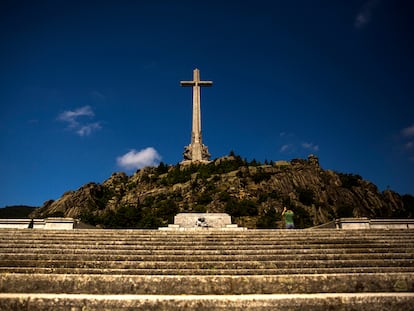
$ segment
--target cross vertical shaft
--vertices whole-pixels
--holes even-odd
[[[212,86],[212,81],[200,81],[200,73],[198,69],[194,69],[193,74],[193,81],[180,81],[181,86],[193,86],[193,106],[192,123],[192,127],[191,144],[185,147],[184,156],[184,161],[192,161],[190,162],[199,161],[201,162],[209,160],[210,155],[206,146],[202,144],[201,118],[200,97],[200,86]]]

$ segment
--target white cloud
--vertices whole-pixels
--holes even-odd
[[[80,126],[76,132],[79,136],[87,136],[91,134],[92,132],[92,131],[96,130],[101,129],[101,125],[97,122],[96,123],[92,123]]]
[[[283,153],[291,153],[298,152],[302,149],[309,150],[313,152],[315,152],[319,151],[319,146],[312,143],[310,143],[304,142],[299,144],[297,143],[291,143],[282,145],[281,149],[280,147],[280,152]]]
[[[362,7],[355,17],[354,26],[359,29],[362,28],[372,20],[372,15],[374,10],[378,5],[380,1],[378,0],[368,0]]]
[[[414,123],[413,125],[403,129],[401,132],[404,137],[409,137],[414,136]]]
[[[296,134],[289,132],[279,132],[280,140],[284,142],[283,143],[279,150],[279,152],[287,154],[292,154],[301,153],[305,150],[313,152],[318,152],[319,150],[319,145],[315,144],[312,142],[305,142],[299,138]]]
[[[69,110],[62,113],[57,118],[61,121],[68,122],[70,127],[74,127],[78,126],[79,122],[78,122],[77,118],[84,116],[94,117],[94,113],[92,110],[90,106],[84,106],[73,111]]]
[[[82,123],[82,118],[85,117],[93,118],[95,115],[91,107],[87,105],[73,110],[69,110],[65,111],[59,115],[57,119],[68,124],[68,128],[72,130],[80,136],[86,136],[90,135],[93,131],[101,128],[100,122],[86,123]]]
[[[283,145],[280,149],[280,152],[287,152],[291,149],[291,145],[287,144]]]
[[[302,148],[307,149],[314,151],[319,151],[319,146],[312,143],[303,142],[302,145],[301,143]]]
[[[154,166],[158,165],[158,164],[161,159],[161,157],[153,147],[149,147],[139,151],[134,150],[134,149],[123,155],[117,158],[117,164],[121,167],[128,170],[135,169],[139,169],[148,166]]]

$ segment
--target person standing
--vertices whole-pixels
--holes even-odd
[[[286,229],[294,229],[294,222],[293,217],[294,219],[294,213],[291,209],[287,209],[285,206],[284,209],[282,213],[282,216],[284,216]]]

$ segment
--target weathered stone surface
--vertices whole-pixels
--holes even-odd
[[[193,90],[193,98],[192,121],[192,126],[191,141],[190,145],[185,147],[185,150],[183,154],[184,158],[184,163],[201,162],[208,162],[210,158],[210,154],[207,147],[203,144],[202,139],[201,120],[200,89],[201,86],[212,86],[212,81],[201,81],[199,69],[194,69],[193,74],[193,81],[181,81],[181,86],[192,86]]]
[[[0,219],[0,229],[6,228],[25,229],[37,229],[58,230],[70,230],[74,228],[75,221],[71,218],[60,218],[50,217],[52,218],[40,219]]]
[[[189,295],[181,296],[122,295],[118,296],[84,295],[69,295],[63,294],[53,295],[17,294],[13,295],[7,294],[0,294],[0,309],[5,310],[56,311],[77,310],[143,310],[147,311],[156,310],[174,311],[179,310],[195,310],[199,311],[212,310],[264,310],[319,311],[333,310],[338,311],[360,310],[369,311],[390,311],[411,310],[414,300],[414,294],[410,293],[394,294],[368,293],[366,294],[315,294],[293,295],[245,295],[229,296],[213,295],[193,296]]]
[[[197,221],[200,217],[204,219],[207,226],[213,228],[222,228],[232,224],[230,215],[223,213],[178,213],[174,218],[174,224],[187,228],[192,228],[197,227]]]
[[[228,310],[405,310],[409,310],[414,302],[414,231],[409,229],[401,230],[249,230],[238,232],[201,231],[187,232],[163,232],[156,230],[38,230],[0,229],[0,310]]]
[[[181,295],[206,295],[210,294],[231,295],[264,294],[290,294],[327,293],[398,292],[414,292],[414,272],[404,273],[347,273],[264,275],[241,275],[237,276],[223,275],[179,275],[180,271],[176,268],[177,275],[115,275],[85,274],[70,274],[69,269],[67,274],[0,274],[0,292],[5,293],[61,293],[80,294],[84,293],[114,295],[122,294]],[[216,270],[220,270],[219,266]]]
[[[379,219],[357,218],[346,218],[342,219],[338,219],[335,223],[337,228],[346,229],[355,229],[359,230],[364,229],[414,229],[414,219]]]

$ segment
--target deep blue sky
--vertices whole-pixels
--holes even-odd
[[[180,88],[179,80],[191,80],[194,67],[200,69],[202,79],[214,81],[213,88],[203,88],[201,97],[203,139],[214,159],[233,151],[249,160],[289,160],[317,154],[322,168],[347,173],[359,174],[382,189],[390,188],[402,194],[414,194],[414,2],[410,0],[216,1],[68,1],[64,0],[36,1],[2,0],[0,6],[0,173],[0,206],[19,204],[40,205],[46,200],[59,198],[65,191],[74,190],[90,181],[102,182],[117,170],[131,174],[140,166],[160,162],[175,164],[181,161],[184,146],[190,143],[192,97],[190,88]]]

